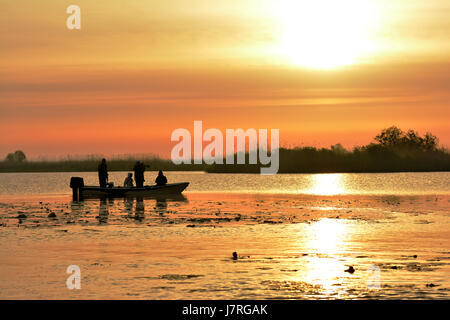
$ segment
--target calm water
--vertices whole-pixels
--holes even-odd
[[[217,192],[295,194],[315,194],[320,195],[351,194],[381,194],[404,195],[450,194],[450,172],[416,173],[351,174],[288,174],[268,176],[264,176],[257,174],[209,174],[198,172],[166,172],[169,182],[178,182],[187,181],[191,183],[186,192]],[[19,195],[50,194],[55,195],[70,194],[69,181],[71,176],[79,176],[84,177],[85,185],[98,185],[97,173],[0,173],[0,195]],[[127,172],[110,172],[110,180],[117,185],[121,185],[126,176]],[[156,176],[156,172],[146,172],[146,183],[151,184]]]
[[[0,173],[0,298],[37,299],[334,299],[406,298],[423,299],[450,299],[450,173],[340,174],[292,174],[272,176],[167,172],[169,182],[191,181],[183,197],[164,199],[123,199],[95,200],[73,203],[68,185],[71,176],[83,176],[86,184],[97,184],[96,173]],[[68,265],[78,265],[81,271],[81,290],[69,290],[66,286]],[[126,176],[126,172],[112,172],[109,178],[118,186]],[[153,180],[157,173],[146,173],[147,182]],[[239,260],[230,259],[233,251],[238,251]],[[344,271],[351,265],[356,271],[351,274]]]

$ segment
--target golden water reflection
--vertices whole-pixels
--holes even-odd
[[[336,219],[332,219],[324,218],[312,224],[309,230],[309,237],[308,246],[310,247],[310,251],[326,255],[335,254],[339,252],[344,248],[345,244],[344,240],[345,240],[347,232],[347,226],[343,220]]]
[[[304,276],[305,281],[315,286],[319,286],[322,292],[330,295],[337,294],[343,289],[341,285],[341,278],[349,275],[344,272],[346,267],[340,256],[346,249],[347,244],[349,240],[348,226],[344,221],[336,219],[322,219],[310,225],[307,232],[307,237],[306,248],[310,253],[307,258],[306,272]]]
[[[315,174],[311,176],[311,183],[309,189],[305,190],[307,194],[326,195],[332,195],[343,194],[348,193],[345,182],[345,175],[341,174]]]

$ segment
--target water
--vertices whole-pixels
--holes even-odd
[[[450,194],[450,172],[415,173],[347,174],[289,174],[266,176],[255,174],[209,174],[201,172],[166,172],[169,182],[178,182],[187,181],[191,183],[186,192],[206,192],[261,193],[333,195],[338,194],[372,194],[411,195]],[[59,195],[70,194],[69,181],[71,176],[80,176],[84,178],[86,185],[98,185],[97,173],[90,172],[88,173],[0,173],[0,196],[13,195]],[[128,172],[110,172],[110,181],[121,186]],[[146,172],[146,183],[151,185],[156,177],[157,172]]]
[[[358,299],[383,298],[446,299],[450,297],[450,173],[340,174],[291,174],[272,176],[244,174],[211,174],[191,172],[166,172],[169,182],[190,181],[190,185],[182,197],[166,199],[100,199],[73,203],[68,185],[71,176],[83,176],[86,184],[97,184],[97,173],[0,173],[0,298],[75,299],[315,299],[353,298]],[[68,265],[79,265],[81,272],[81,290],[67,290]],[[111,172],[110,179],[117,185],[123,182],[127,172]],[[148,172],[146,178],[148,182],[156,178],[156,173]],[[351,265],[357,270],[352,274],[344,271]],[[230,259],[234,251],[238,252],[239,260]]]

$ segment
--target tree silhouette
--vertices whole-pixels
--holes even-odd
[[[401,142],[403,134],[403,131],[395,126],[391,126],[391,127],[382,130],[382,132],[373,139],[378,142],[381,146],[386,147],[392,147],[399,146]]]
[[[10,153],[7,155],[5,160],[9,162],[22,162],[26,161],[26,156],[24,152],[20,150],[18,150],[13,153]]]
[[[401,150],[424,151],[436,151],[438,148],[438,141],[437,137],[428,132],[422,137],[414,130],[408,130],[407,132],[403,132],[402,130],[395,126],[390,127],[382,130],[381,133],[374,138],[375,141],[378,142],[378,147],[394,150]],[[370,147],[374,147],[373,145]]]

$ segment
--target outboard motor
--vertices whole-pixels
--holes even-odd
[[[70,184],[71,189],[72,187],[73,195],[73,201],[78,201],[82,200],[81,188],[84,187],[84,179],[80,177],[71,177]]]

